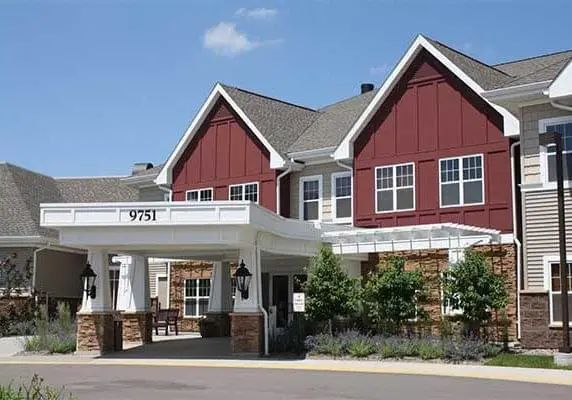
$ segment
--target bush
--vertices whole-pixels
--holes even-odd
[[[311,336],[306,339],[305,344],[306,349],[311,353],[331,356],[335,358],[342,356],[345,352],[345,349],[341,339],[335,336],[327,334],[320,334],[315,336]]]
[[[269,348],[271,353],[302,354],[305,349],[304,333],[305,329],[305,320],[301,314],[295,314],[293,322],[282,332],[270,338]]]
[[[75,397],[69,393],[66,392],[64,388],[56,389],[45,384],[43,379],[37,375],[34,375],[29,383],[22,383],[16,387],[11,384],[7,386],[0,386],[0,400],[55,400],[74,399]]]
[[[376,353],[377,347],[375,343],[371,339],[367,338],[361,338],[357,340],[350,342],[347,346],[347,350],[348,354],[354,357],[358,358],[362,358],[367,357],[375,353]]]
[[[444,358],[449,361],[455,363],[463,361],[479,361],[485,358],[489,358],[498,355],[501,351],[501,347],[478,340],[469,340],[465,339],[456,341],[450,340],[444,342],[443,344]]]
[[[59,303],[58,308],[57,317],[50,321],[45,314],[36,319],[35,324],[35,331],[33,336],[26,337],[24,343],[24,349],[29,352],[67,353],[75,352],[76,348],[76,343],[75,326],[69,307],[66,303]]]

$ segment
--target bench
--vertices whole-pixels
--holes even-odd
[[[153,320],[153,327],[155,330],[155,334],[158,335],[158,328],[165,328],[165,335],[169,335],[169,327],[174,327],[176,336],[178,335],[178,331],[179,309],[159,309],[155,314]]]

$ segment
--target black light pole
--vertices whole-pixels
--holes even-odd
[[[565,220],[564,199],[563,176],[562,147],[562,143],[561,134],[554,132],[546,132],[539,135],[540,146],[555,145],[556,155],[557,198],[558,204],[559,238],[560,268],[561,294],[562,328],[562,346],[559,352],[566,353],[571,353],[569,333],[568,288],[568,272],[566,254],[566,243]]]

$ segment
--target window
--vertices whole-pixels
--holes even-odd
[[[119,283],[120,269],[119,267],[110,267],[109,272],[110,290],[113,310],[117,310],[117,303],[118,291]]]
[[[472,155],[463,157],[444,159],[440,159],[440,203],[442,207],[476,204],[482,204],[484,197],[483,162],[483,155]]]
[[[562,323],[562,305],[561,301],[562,288],[560,276],[560,264],[557,256],[552,258],[552,256],[548,262],[548,270],[550,293],[550,305],[551,323]],[[567,272],[569,303],[569,318],[572,322],[572,306],[571,302],[572,296],[572,263],[567,263]]]
[[[300,179],[300,189],[299,187],[300,203],[299,207],[300,213],[300,219],[311,221],[320,220],[322,212],[322,175],[317,176],[301,177]]]
[[[238,201],[244,200],[253,202],[258,203],[259,194],[258,193],[258,183],[252,183],[233,185],[229,186],[229,200]]]
[[[201,202],[212,201],[213,199],[213,189],[211,188],[208,188],[204,189],[190,190],[186,192],[186,200],[192,202]]]
[[[451,248],[448,252],[448,267],[449,269],[454,267],[456,263],[464,260],[464,249],[460,248]],[[453,306],[450,301],[441,301],[441,310],[443,315],[449,315],[449,316],[461,314],[463,313],[462,309]],[[459,299],[458,294],[453,294],[453,298]],[[445,295],[441,289],[441,299]],[[442,271],[440,275],[442,279],[444,275]]]
[[[572,117],[558,117],[539,121],[539,132],[556,132],[560,134],[562,139],[563,170],[564,180],[572,180]],[[551,145],[546,148],[545,159],[545,180],[548,182],[556,182],[556,159],[555,146]]]
[[[332,185],[331,189],[332,193],[332,197],[331,201],[332,205],[332,217],[334,221],[341,222],[351,222],[352,212],[352,177],[351,172],[332,173]]]
[[[415,209],[414,170],[414,163],[408,163],[406,164],[378,167],[375,169],[376,191],[376,213],[396,211],[405,211]]]
[[[210,293],[210,286],[211,284],[210,279],[185,279],[184,308],[184,317],[200,317],[205,315],[208,309],[208,305]]]

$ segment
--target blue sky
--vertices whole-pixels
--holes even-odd
[[[73,0],[45,1],[0,0],[0,159],[54,176],[120,175],[128,173],[133,162],[161,162],[166,159],[217,80],[311,107],[318,107],[358,93],[360,82],[373,82],[378,86],[417,34],[422,33],[489,63],[524,57],[572,48],[572,41],[567,33],[572,13],[572,3],[566,0],[558,1],[507,0],[493,1],[443,0],[439,1],[309,0],[274,1],[160,0],[150,1]]]

